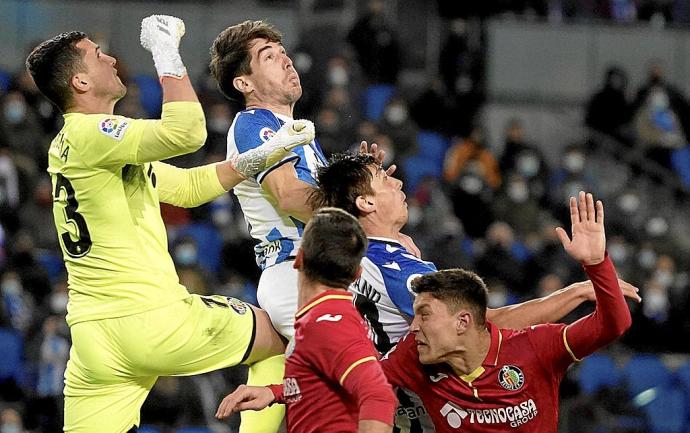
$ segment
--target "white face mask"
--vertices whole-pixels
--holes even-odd
[[[4,108],[4,114],[7,122],[14,125],[18,124],[24,120],[26,113],[27,109],[26,104],[18,100],[14,100],[7,103]]]
[[[660,270],[655,272],[653,277],[656,282],[662,287],[666,289],[670,288],[674,281],[674,274],[668,271],[664,270]]]
[[[612,260],[616,263],[621,263],[628,259],[628,251],[624,244],[618,243],[611,243],[608,247],[608,251],[610,255]]]
[[[510,199],[514,202],[519,203],[523,203],[527,201],[529,197],[529,190],[527,186],[524,182],[513,182],[508,186],[507,193]]]
[[[335,66],[330,68],[328,72],[328,78],[331,85],[338,86],[345,86],[349,81],[348,74],[344,67],[339,66]]]
[[[523,154],[518,157],[516,164],[517,169],[520,174],[528,178],[531,178],[537,174],[540,167],[540,163],[537,157],[532,154],[528,153],[527,154]]]
[[[579,173],[583,170],[585,163],[585,159],[584,155],[578,152],[572,152],[565,155],[564,162],[564,166],[569,172],[574,173]]]
[[[209,119],[208,122],[208,127],[210,131],[215,133],[222,134],[226,134],[231,124],[229,119],[223,116],[217,116]]]
[[[23,292],[23,288],[20,281],[16,278],[12,277],[7,277],[2,283],[1,288],[3,293],[7,295],[19,295]]]
[[[63,292],[56,292],[51,296],[50,301],[50,308],[52,312],[59,315],[63,314],[67,312],[67,306],[69,299],[67,293]]]
[[[642,268],[647,270],[651,269],[655,266],[657,259],[656,253],[649,249],[644,249],[639,252],[637,259],[638,263]]]
[[[14,423],[10,424],[5,424],[1,426],[0,427],[0,433],[21,433],[22,431],[19,425]]]
[[[401,105],[397,104],[389,106],[386,112],[385,116],[389,123],[393,125],[400,125],[406,121],[408,117],[408,112],[406,108]]]

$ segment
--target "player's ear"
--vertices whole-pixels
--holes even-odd
[[[83,93],[89,90],[91,86],[90,85],[90,78],[84,74],[79,73],[73,76],[70,81],[71,85],[77,93]]]
[[[295,259],[293,263],[293,268],[299,270],[301,269],[303,264],[304,254],[302,248],[299,248],[296,255]]]
[[[471,314],[468,310],[462,309],[455,314],[455,319],[456,317],[455,323],[456,331],[457,335],[461,335],[467,332],[467,331],[473,324],[473,318]]]
[[[243,94],[249,93],[253,90],[253,86],[250,81],[243,76],[233,78],[233,86],[235,89]]]
[[[358,196],[355,203],[359,211],[365,214],[369,214],[375,210],[375,205],[369,197]]]

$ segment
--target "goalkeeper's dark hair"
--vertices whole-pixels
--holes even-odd
[[[360,224],[352,215],[340,209],[334,208],[321,208],[315,212],[305,227],[301,245],[303,256],[303,265],[301,269],[307,278],[311,280],[333,288],[347,289],[357,276],[361,260],[366,250],[368,241]]]
[[[314,209],[325,206],[340,208],[357,217],[359,213],[356,202],[357,197],[375,194],[371,186],[373,178],[370,167],[379,165],[376,159],[368,154],[360,154],[340,153],[332,156],[327,166],[319,168],[317,178],[317,188],[310,194],[310,203]]]
[[[483,280],[475,272],[457,268],[428,273],[412,280],[411,289],[416,294],[427,293],[445,304],[449,313],[453,314],[464,308],[471,311],[477,326],[483,327],[486,322],[486,310],[488,302],[488,290]]]
[[[71,80],[74,75],[87,69],[83,59],[84,52],[76,47],[76,43],[88,37],[85,33],[78,31],[71,31],[62,33],[43,42],[33,49],[27,58],[25,64],[37,87],[45,96],[63,112],[69,107],[72,102]]]
[[[272,42],[282,42],[282,34],[269,23],[262,21],[248,21],[224,29],[215,39],[210,49],[210,72],[216,81],[221,92],[229,99],[244,104],[243,94],[233,87],[233,79],[238,76],[251,74],[252,70],[250,65],[251,57],[249,50],[251,41],[258,38],[262,38]]]

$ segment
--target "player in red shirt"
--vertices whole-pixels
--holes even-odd
[[[382,371],[374,346],[369,337],[363,320],[353,305],[351,295],[346,289],[359,275],[361,270],[359,265],[367,245],[367,239],[358,221],[345,211],[333,208],[323,208],[314,214],[305,228],[301,247],[293,264],[298,271],[298,311],[295,318],[295,337],[288,347],[284,384],[261,387],[241,386],[222,401],[216,414],[217,418],[224,418],[237,411],[262,409],[273,403],[285,403],[287,407],[287,428],[289,433],[341,433],[345,432],[374,433],[391,432],[397,401]]]
[[[437,432],[513,432],[556,433],[558,420],[559,385],[568,366],[620,337],[631,326],[631,318],[612,263],[605,252],[604,211],[600,200],[595,204],[591,194],[579,193],[579,200],[571,198],[572,241],[561,227],[556,231],[567,252],[582,264],[593,284],[596,295],[596,311],[570,325],[558,324],[536,325],[521,331],[499,329],[485,319],[487,290],[482,280],[472,272],[455,269],[426,274],[411,283],[416,296],[411,331],[382,361],[384,371],[393,386],[408,388],[419,395],[432,418]]]

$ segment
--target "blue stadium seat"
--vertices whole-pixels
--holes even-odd
[[[173,433],[215,433],[210,428],[198,426],[188,426],[186,427],[181,427],[175,430]]]
[[[630,358],[630,359],[623,368],[622,372],[625,380],[630,397],[633,398],[642,392],[657,387],[665,388],[670,386],[672,379],[672,375],[668,369],[657,355],[647,354],[637,354]]]
[[[577,378],[581,391],[590,396],[595,394],[600,390],[604,388],[611,388],[621,384],[621,374],[618,370],[613,359],[607,353],[594,353],[583,360],[580,365],[577,374]]]
[[[426,178],[440,178],[441,174],[441,167],[436,162],[422,156],[411,156],[403,160],[402,165],[405,177],[404,190],[409,193],[414,193],[419,184]]]
[[[647,417],[648,433],[684,433],[685,431],[687,410],[685,402],[685,395],[679,388],[668,386],[654,388],[655,393],[650,402],[642,407]]]
[[[152,425],[147,425],[146,424],[139,426],[137,429],[137,433],[161,433],[161,429],[157,427]]]
[[[674,373],[674,376],[679,387],[684,393],[686,398],[686,402],[688,419],[688,424],[690,428],[690,361],[687,361],[679,367]]]
[[[442,166],[447,151],[450,145],[450,140],[438,132],[423,130],[417,134],[417,143],[419,151],[419,155],[436,162]]]
[[[5,70],[0,68],[0,94],[3,94],[8,92],[11,82],[12,78],[12,74],[9,72]]]
[[[370,121],[377,121],[381,118],[390,99],[395,95],[396,91],[395,86],[388,84],[376,84],[366,88],[363,95],[363,114],[365,118]]]
[[[44,250],[37,253],[37,261],[46,272],[50,280],[53,281],[61,276],[65,272],[66,272],[62,256],[50,251]]]
[[[140,93],[140,101],[149,118],[159,118],[161,113],[162,105],[162,89],[157,77],[142,74],[132,76],[132,79],[139,89]]]
[[[21,382],[23,369],[23,343],[21,335],[16,331],[10,328],[0,328],[0,348],[2,348],[2,362],[0,362],[0,381],[12,378],[17,382]]]
[[[176,235],[176,239],[180,239],[187,236],[192,238],[195,242],[197,246],[197,257],[199,265],[208,271],[216,273],[220,270],[222,246],[222,237],[218,230],[211,224],[207,223],[193,223],[180,228]]]
[[[674,169],[687,189],[690,189],[690,146],[687,146],[681,149],[674,150],[671,155],[671,162]]]

